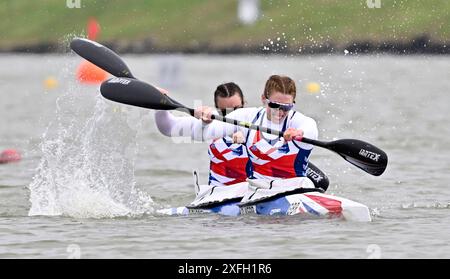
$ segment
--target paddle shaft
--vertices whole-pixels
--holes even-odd
[[[266,133],[275,135],[281,137],[283,137],[283,133],[280,131],[257,125],[251,123],[228,118],[220,115],[214,115],[214,114],[210,117],[215,120],[216,120],[235,125],[259,131]]]
[[[248,122],[240,121],[219,115],[212,114],[211,119],[227,123],[245,128],[263,132],[269,134],[275,135],[279,137],[283,137],[284,133],[280,131],[273,129],[253,124]],[[301,141],[305,143],[310,144],[317,146],[323,147],[324,148],[328,148],[326,143],[320,141],[302,137]],[[194,109],[184,107],[182,108],[188,110],[189,114],[194,117]]]

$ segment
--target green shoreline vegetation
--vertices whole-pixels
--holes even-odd
[[[260,47],[264,45],[279,44],[278,48],[298,49],[305,45],[316,46],[331,44],[340,47],[359,41],[378,42],[408,42],[420,36],[425,36],[434,42],[443,43],[450,41],[450,0],[381,0],[381,8],[369,8],[366,0],[261,0],[261,16],[254,25],[244,25],[239,23],[237,16],[238,0],[147,0],[133,1],[111,0],[80,0],[81,8],[67,8],[67,0],[2,0],[0,4],[0,16],[2,20],[0,27],[0,49],[4,50],[41,44],[52,44],[59,43],[71,34],[84,34],[88,18],[95,17],[101,25],[101,33],[98,40],[105,42],[134,42],[145,41],[153,47],[160,49],[177,49],[203,47],[212,48],[238,47],[243,49],[251,47]]]

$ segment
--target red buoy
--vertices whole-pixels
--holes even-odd
[[[99,34],[100,30],[100,26],[96,19],[94,18],[90,18],[88,21],[87,27],[88,39],[96,41],[95,40],[97,39],[97,35]]]
[[[6,149],[8,150],[4,150],[0,155],[0,164],[8,163],[12,162],[16,162],[21,160],[21,156],[19,152],[17,150],[11,149]]]

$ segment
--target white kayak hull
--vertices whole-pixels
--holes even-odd
[[[293,194],[265,200],[247,205],[236,202],[229,202],[202,208],[195,208],[181,207],[158,210],[158,213],[168,215],[185,215],[213,213],[229,216],[235,216],[249,214],[266,215],[270,216],[277,215],[301,215],[310,217],[341,218],[351,221],[368,222],[372,220],[370,213],[369,208],[363,204],[339,197],[316,192],[308,192],[310,193]]]

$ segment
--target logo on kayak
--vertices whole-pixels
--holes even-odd
[[[211,211],[209,210],[203,209],[193,208],[189,208],[189,214],[202,214],[211,213]]]
[[[269,215],[282,215],[282,210],[279,208],[273,208],[275,209],[271,209],[269,213]]]
[[[306,172],[306,176],[311,179],[318,183],[324,178],[324,177],[319,174],[319,173],[314,171],[313,169],[309,168],[307,168]]]
[[[301,203],[299,202],[293,202],[289,208],[286,215],[296,215],[294,214],[305,212],[302,210]]]
[[[240,207],[240,214],[242,215],[256,213],[256,206],[243,206],[245,207]]]
[[[124,85],[128,85],[131,81],[126,79],[120,78],[112,78],[112,79],[107,82],[110,83],[119,83]]]
[[[359,155],[364,156],[362,157],[368,158],[374,161],[378,162],[380,156],[381,155],[370,151],[369,151],[362,149],[361,149],[359,153]]]

